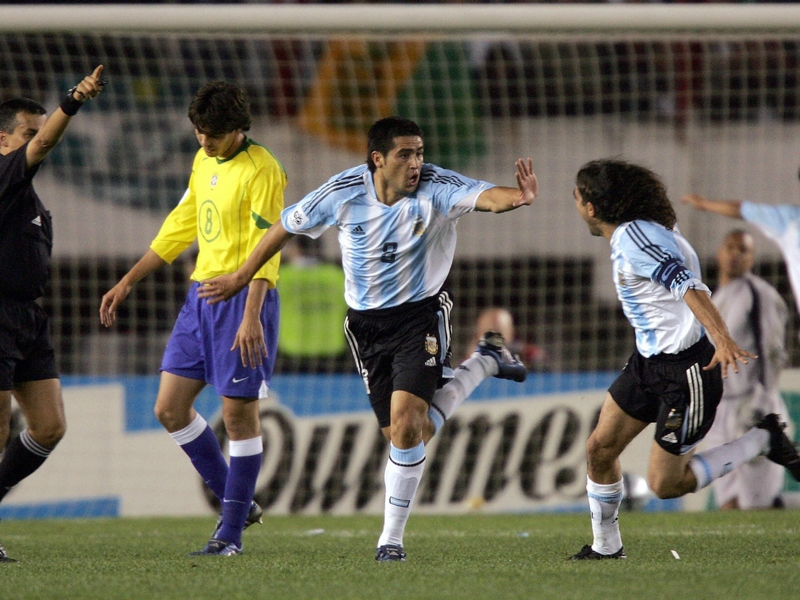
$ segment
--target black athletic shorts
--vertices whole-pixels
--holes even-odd
[[[450,316],[452,302],[448,293],[444,290],[437,295],[422,301],[407,303],[396,307],[366,311],[349,310],[345,322],[345,332],[359,373],[363,378],[372,407],[382,428],[390,425],[391,396],[394,391],[404,391],[415,395],[430,403],[436,391],[452,374],[449,363],[450,355],[451,327]]]
[[[19,384],[27,382],[59,378],[54,351],[49,329],[49,321],[45,312],[35,301],[20,301],[0,298],[0,390],[5,391],[11,390]]]
[[[637,352],[632,355],[622,372],[609,388],[609,393],[624,412],[637,420],[656,424],[655,440],[666,451],[675,455],[686,454],[703,439],[713,422],[723,389],[720,365],[709,371],[702,370],[714,356],[715,348],[704,336],[699,342],[678,354],[661,354],[646,358]]]

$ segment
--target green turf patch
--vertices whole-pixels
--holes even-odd
[[[260,598],[278,599],[410,599],[463,600],[526,598],[562,600],[596,598],[784,599],[797,597],[800,586],[800,513],[791,510],[737,513],[625,513],[621,519],[627,561],[571,562],[566,558],[592,539],[588,515],[468,515],[451,517],[411,516],[405,539],[408,560],[403,563],[374,563],[374,549],[381,523],[380,517],[271,517],[244,533],[244,555],[227,558],[185,556],[203,546],[213,526],[213,519],[148,519],[5,521],[0,525],[0,539],[19,564],[0,564],[0,597],[9,599],[102,598],[165,600]]]

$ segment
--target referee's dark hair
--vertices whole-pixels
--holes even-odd
[[[370,172],[374,173],[377,167],[371,157],[372,152],[376,151],[385,156],[391,151],[394,146],[394,139],[398,137],[412,136],[423,137],[421,128],[414,121],[400,117],[393,116],[381,119],[375,122],[371,127],[368,133],[368,145],[367,164]]]
[[[221,81],[216,81],[204,85],[196,94],[188,109],[188,117],[198,131],[206,135],[219,136],[233,132],[237,130],[248,131],[251,126],[251,117],[249,103],[243,89],[238,86]]]
[[[677,218],[673,207],[667,195],[666,188],[656,174],[645,167],[615,159],[602,159],[586,163],[579,171],[576,178],[576,185],[583,201],[593,203],[599,220],[612,224],[618,224],[635,220],[644,220],[658,223],[670,230],[674,228]]]
[[[0,130],[9,133],[17,126],[17,115],[20,113],[35,115],[44,115],[47,111],[40,103],[28,98],[13,98],[0,103]]]

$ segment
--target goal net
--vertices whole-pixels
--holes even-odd
[[[185,110],[195,91],[208,80],[227,79],[247,89],[255,117],[251,137],[271,148],[288,172],[287,206],[340,170],[365,160],[365,131],[376,118],[396,113],[419,121],[425,133],[426,160],[493,182],[513,185],[514,159],[531,155],[543,192],[535,207],[496,218],[478,214],[462,219],[456,260],[450,282],[456,299],[454,345],[456,357],[468,352],[479,311],[492,306],[506,307],[514,316],[518,338],[541,349],[532,366],[557,371],[616,369],[631,349],[631,336],[619,312],[610,284],[607,244],[588,235],[570,202],[574,176],[583,161],[616,155],[648,165],[663,177],[674,201],[690,190],[714,196],[769,201],[787,200],[797,196],[798,44],[794,32],[730,33],[710,22],[705,32],[650,32],[650,25],[597,33],[577,19],[578,32],[441,32],[251,33],[196,27],[190,32],[169,31],[152,7],[131,7],[114,32],[89,33],[93,12],[83,11],[80,29],[42,33],[9,31],[0,36],[0,86],[4,96],[29,95],[54,108],[65,90],[102,62],[110,82],[102,97],[85,108],[36,180],[56,217],[55,269],[47,302],[64,373],[152,373],[186,287],[186,264],[177,264],[142,282],[125,306],[116,331],[102,331],[96,316],[100,296],[148,245],[164,216],[183,194],[196,144]],[[681,229],[705,260],[713,281],[713,253],[728,223],[678,207]],[[347,369],[351,366],[338,354],[303,354],[304,348],[290,348],[282,368]],[[775,250],[766,242],[757,249],[770,278],[788,292]],[[336,240],[324,237],[322,259],[337,261]],[[321,29],[312,7],[301,7],[313,32]],[[448,22],[464,7],[438,7]],[[126,22],[140,19],[152,29],[131,30]],[[205,7],[190,7],[200,23]]]
[[[52,281],[44,302],[50,314],[61,370],[68,375],[157,374],[161,353],[184,296],[191,258],[181,259],[139,283],[120,310],[119,324],[105,331],[98,320],[99,299],[142,254],[186,186],[197,144],[186,111],[194,92],[207,81],[222,79],[242,85],[249,93],[254,119],[250,137],[270,148],[288,172],[287,206],[335,174],[366,159],[365,132],[375,119],[395,113],[418,121],[425,134],[426,160],[497,184],[514,185],[514,159],[531,156],[542,189],[534,206],[504,215],[467,215],[460,221],[458,247],[449,283],[454,299],[454,362],[471,352],[478,317],[485,308],[503,307],[512,313],[522,353],[532,370],[552,376],[616,371],[633,349],[633,335],[620,310],[612,287],[608,243],[590,235],[574,208],[572,193],[576,171],[588,160],[615,156],[644,164],[662,176],[675,203],[681,230],[703,259],[706,280],[715,285],[714,253],[732,223],[676,204],[683,193],[772,202],[793,202],[798,193],[798,140],[800,136],[800,19],[794,7],[662,7],[514,5],[413,7],[369,6],[183,6],[63,7],[62,11],[0,9],[0,89],[3,97],[30,96],[54,109],[64,92],[98,64],[105,65],[109,82],[103,94],[84,108],[37,177],[37,190],[54,216],[56,232]],[[318,246],[288,248],[285,281],[288,336],[280,346],[276,379],[304,386],[302,374],[350,374],[353,368],[337,325],[314,320],[315,306],[343,284],[335,271],[339,256],[336,237],[328,231]],[[758,270],[795,306],[780,257],[771,243],[757,236]],[[292,257],[311,252],[325,285],[313,300],[313,287]],[[795,319],[788,334],[793,362],[798,360]],[[334,404],[321,385],[314,402]],[[330,302],[323,315],[337,314],[342,306]],[[535,394],[540,380],[534,377],[528,391]]]

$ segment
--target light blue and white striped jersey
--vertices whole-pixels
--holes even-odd
[[[400,200],[390,207],[378,201],[370,171],[365,164],[342,172],[294,205],[285,209],[281,215],[282,224],[288,232],[316,238],[330,226],[337,226],[345,278],[345,298],[349,307],[358,310],[381,309],[428,298],[439,292],[451,268],[456,244],[456,225],[458,217],[473,210],[479,194],[495,184],[472,179],[429,163],[422,165],[420,181],[416,192]]]
[[[750,202],[741,202],[741,213],[744,220],[755,225],[768,237],[777,243],[785,260],[787,271],[791,284],[798,312],[800,312],[800,206],[758,204]]]
[[[686,349],[699,341],[704,334],[704,329],[682,298],[689,289],[702,290],[710,294],[710,290],[700,279],[700,264],[695,251],[676,229],[671,231],[659,224],[649,221],[637,220],[619,225],[611,237],[611,256],[614,272],[613,278],[624,313],[635,330],[637,348],[640,354],[647,357],[662,353],[674,354]]]

